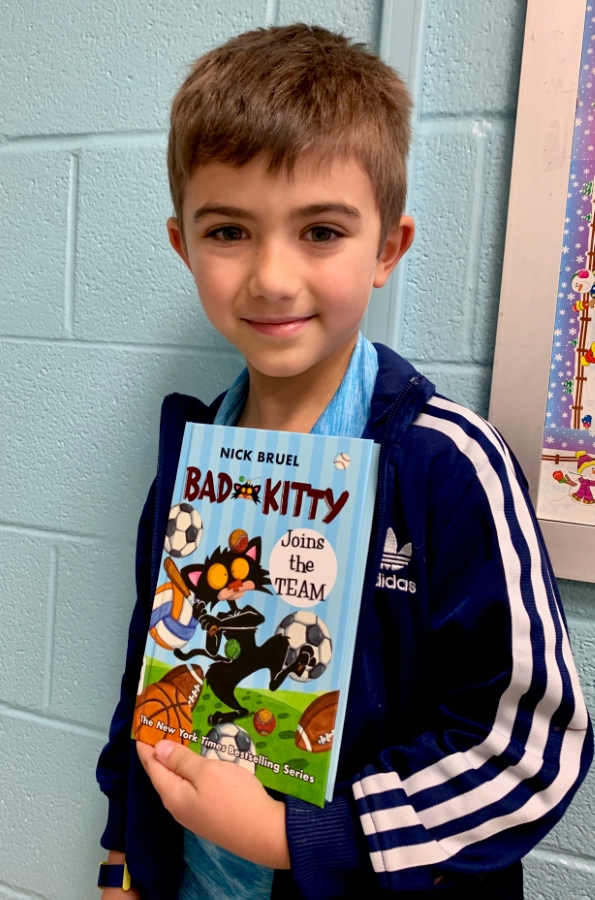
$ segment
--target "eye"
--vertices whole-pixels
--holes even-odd
[[[206,236],[213,239],[218,242],[225,243],[232,243],[239,242],[247,236],[243,229],[241,227],[233,225],[219,227],[208,232]]]
[[[227,570],[223,564],[216,563],[209,567],[207,574],[207,581],[210,587],[214,590],[220,590],[227,585],[229,578]]]
[[[240,580],[244,581],[249,573],[249,565],[245,558],[241,557],[234,560],[231,565],[231,573],[234,579]]]
[[[328,226],[320,225],[316,225],[309,229],[304,236],[309,242],[320,244],[326,244],[333,243],[344,237],[344,234]]]

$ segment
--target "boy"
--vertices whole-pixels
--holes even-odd
[[[592,761],[592,737],[548,560],[515,462],[498,433],[476,415],[435,394],[432,385],[389,349],[357,336],[372,287],[382,285],[413,240],[413,221],[404,215],[410,100],[399,77],[366,49],[320,28],[298,25],[246,33],[200,59],[174,99],[168,161],[175,216],[168,223],[171,244],[191,271],[209,320],[246,356],[247,368],[225,396],[207,408],[196,399],[172,395],[163,406],[158,474],[141,518],[137,556],[138,601],[133,615],[122,693],[97,773],[111,806],[102,843],[110,852],[112,883],[120,884],[124,851],[135,889],[148,898],[261,897],[269,892],[266,871],[241,861],[276,869],[273,898],[417,897],[425,890],[458,900],[515,900],[522,897],[521,857],[544,836],[564,811]],[[293,798],[271,797],[249,773],[162,741],[155,749],[130,741],[130,724],[183,427],[186,420],[369,437],[381,444],[378,494],[335,797],[323,811]],[[382,576],[383,547],[396,536],[403,558],[398,580]],[[120,889],[108,888],[105,900],[125,897]]]

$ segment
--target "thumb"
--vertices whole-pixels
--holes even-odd
[[[188,781],[192,781],[200,768],[202,761],[198,754],[185,747],[170,740],[162,740],[155,747],[155,759],[165,767],[174,773]]]

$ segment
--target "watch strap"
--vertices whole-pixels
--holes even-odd
[[[113,864],[105,862],[100,864],[98,880],[98,887],[102,888],[111,887],[115,887],[127,891],[131,889],[131,877],[126,863],[120,864]]]

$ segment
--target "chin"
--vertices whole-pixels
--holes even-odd
[[[295,351],[288,348],[274,353],[255,353],[245,354],[248,363],[261,374],[270,378],[293,377],[303,374],[332,353],[334,348],[326,352],[321,352],[317,354]]]

